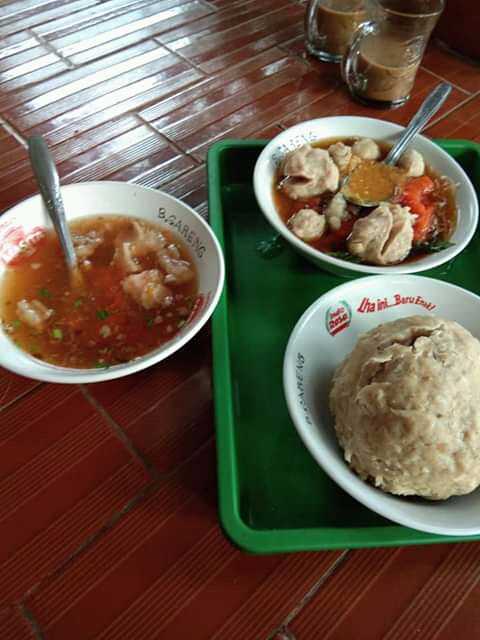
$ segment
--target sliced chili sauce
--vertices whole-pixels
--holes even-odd
[[[428,196],[434,210],[426,240],[430,242],[439,240],[446,241],[451,237],[456,225],[456,206],[454,189],[450,181],[442,177],[427,164],[425,174],[433,180],[434,187]],[[300,210],[306,208],[311,208],[322,214],[335,194],[331,193],[325,193],[320,196],[302,200],[291,199],[282,189],[278,187],[284,177],[279,170],[275,180],[273,191],[275,205],[280,217],[288,228],[291,217]],[[347,241],[356,219],[367,215],[374,209],[365,207],[360,208],[348,204],[351,216],[344,222],[339,230],[327,229],[320,238],[306,243],[318,250],[327,253],[348,252]],[[313,147],[328,149],[329,146],[339,142],[352,146],[359,138],[330,138],[312,144]],[[384,159],[392,146],[383,142],[376,141],[380,148],[381,154],[380,161]],[[416,260],[429,253],[426,251],[422,252],[421,248],[413,252],[404,261]]]
[[[172,338],[185,323],[193,307],[198,291],[198,278],[188,249],[175,233],[161,229],[167,243],[176,245],[181,259],[188,261],[196,276],[191,281],[171,287],[173,302],[166,308],[144,309],[125,293],[121,283],[127,275],[120,266],[112,262],[117,235],[130,227],[132,219],[120,216],[103,216],[74,221],[70,226],[72,233],[85,235],[92,231],[101,232],[103,239],[102,243],[88,259],[88,265],[82,268],[85,285],[81,290],[73,289],[56,234],[48,231],[45,240],[31,259],[17,266],[8,268],[3,279],[0,295],[0,313],[3,325],[17,345],[37,358],[56,365],[78,368],[105,367],[126,362],[150,352]],[[17,303],[21,300],[37,300],[54,312],[45,331],[35,331],[17,318]],[[142,270],[159,269],[155,255],[152,253],[138,258]],[[142,227],[160,230],[157,226],[141,221]]]

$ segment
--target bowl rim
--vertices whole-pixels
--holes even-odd
[[[204,218],[189,205],[177,198],[161,190],[132,183],[117,181],[102,180],[66,184],[61,186],[61,192],[101,187],[114,187],[130,191],[134,189],[151,192],[184,208],[200,225],[211,239],[218,268],[218,278],[211,297],[194,326],[190,326],[183,336],[170,344],[168,343],[129,362],[104,369],[78,369],[54,365],[34,358],[20,348],[21,353],[27,357],[29,366],[18,366],[17,361],[13,356],[6,364],[0,349],[0,366],[12,372],[29,378],[46,382],[69,384],[94,383],[120,378],[138,372],[161,362],[183,347],[188,342],[200,331],[210,318],[218,303],[223,290],[225,279],[225,263],[220,244],[213,230]],[[7,215],[17,214],[19,209],[32,199],[38,199],[41,203],[41,196],[38,192],[19,201],[2,213],[2,219]],[[126,215],[118,212],[110,215]]]
[[[449,163],[454,165],[463,177],[465,186],[468,191],[468,196],[472,203],[472,209],[473,223],[470,228],[466,228],[462,239],[454,245],[436,254],[430,254],[430,264],[425,264],[424,258],[411,262],[388,266],[376,266],[346,261],[341,259],[330,256],[312,247],[295,236],[280,219],[277,210],[273,213],[266,202],[265,189],[265,182],[262,175],[275,147],[283,141],[302,131],[309,126],[330,120],[356,123],[357,127],[363,122],[385,125],[392,128],[392,134],[401,131],[405,128],[395,123],[377,118],[358,116],[326,116],[300,122],[286,129],[270,140],[258,156],[254,167],[253,180],[254,191],[257,202],[265,218],[284,239],[315,262],[322,261],[340,270],[372,275],[377,274],[390,275],[420,273],[442,265],[457,256],[468,246],[477,228],[479,219],[479,204],[475,190],[470,179],[464,170],[456,160],[427,137],[421,134],[417,134],[411,143],[412,147],[418,139]]]
[[[398,524],[421,531],[434,534],[455,536],[478,535],[480,531],[480,524],[476,527],[463,527],[459,526],[447,527],[426,524],[423,520],[413,516],[398,515],[394,506],[382,502],[383,495],[403,501],[404,497],[383,492],[379,499],[371,492],[376,489],[370,486],[355,475],[355,480],[349,479],[347,475],[338,475],[335,468],[341,464],[343,469],[348,465],[339,452],[338,457],[327,453],[321,444],[319,453],[318,439],[305,428],[306,422],[299,410],[294,391],[290,384],[292,355],[298,335],[303,331],[305,325],[326,297],[336,292],[339,297],[342,290],[350,287],[367,286],[370,281],[378,281],[379,277],[385,280],[390,280],[389,276],[373,276],[345,282],[327,291],[310,304],[297,321],[290,334],[284,354],[282,373],[282,384],[289,415],[297,433],[312,457],[325,473],[342,489],[359,502],[377,514]],[[424,276],[392,274],[392,277],[405,279],[426,284],[432,280],[449,290],[458,290],[475,299],[480,307],[480,296],[458,285]],[[314,425],[319,429],[326,429],[324,425],[315,420]]]

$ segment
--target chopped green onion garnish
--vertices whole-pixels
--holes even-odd
[[[19,328],[21,325],[21,321],[18,319],[16,319],[12,321],[12,327],[15,329]]]
[[[83,300],[80,298],[79,298],[74,301],[74,306],[75,308],[79,308],[83,303]]]
[[[147,325],[148,327],[152,327],[154,323],[154,319],[152,318],[148,318],[147,321]]]
[[[96,313],[97,318],[101,320],[104,320],[108,318],[110,314],[109,313],[108,311],[104,310],[97,310]]]
[[[108,363],[101,361],[96,361],[94,365],[95,368],[109,368],[110,365]]]
[[[63,338],[63,334],[62,330],[58,328],[54,328],[52,331],[52,337],[57,340],[62,340]]]
[[[46,288],[43,288],[39,289],[39,295],[44,298],[50,298],[51,296],[51,292]]]

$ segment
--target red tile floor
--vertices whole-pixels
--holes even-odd
[[[0,640],[153,639],[286,640],[471,639],[480,637],[480,545],[470,544],[253,557],[239,551],[224,537],[218,524],[210,366],[210,335],[207,328],[187,347],[166,362],[131,377],[94,386],[65,387],[41,384],[0,370]],[[4,0],[0,5],[0,210],[36,191],[25,150],[25,137],[40,132],[48,140],[65,183],[104,178],[129,181],[168,191],[207,215],[204,160],[209,144],[224,137],[268,137],[302,119],[333,114],[374,115],[404,124],[430,88],[443,78],[453,83],[455,89],[427,133],[434,136],[480,139],[480,68],[455,58],[432,45],[426,55],[410,103],[396,111],[380,112],[352,103],[339,79],[337,69],[306,57],[303,46],[302,3],[289,0]]]

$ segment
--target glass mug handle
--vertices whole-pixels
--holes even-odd
[[[306,37],[307,48],[312,52],[318,44],[319,33],[318,32],[318,27],[316,17],[318,6],[321,0],[310,0],[305,13],[305,23],[304,25]]]
[[[350,89],[354,89],[360,91],[365,91],[367,79],[358,73],[357,68],[361,42],[367,36],[378,32],[378,28],[375,22],[371,21],[367,21],[358,26],[349,50],[344,59],[342,67],[342,72],[343,78]]]

